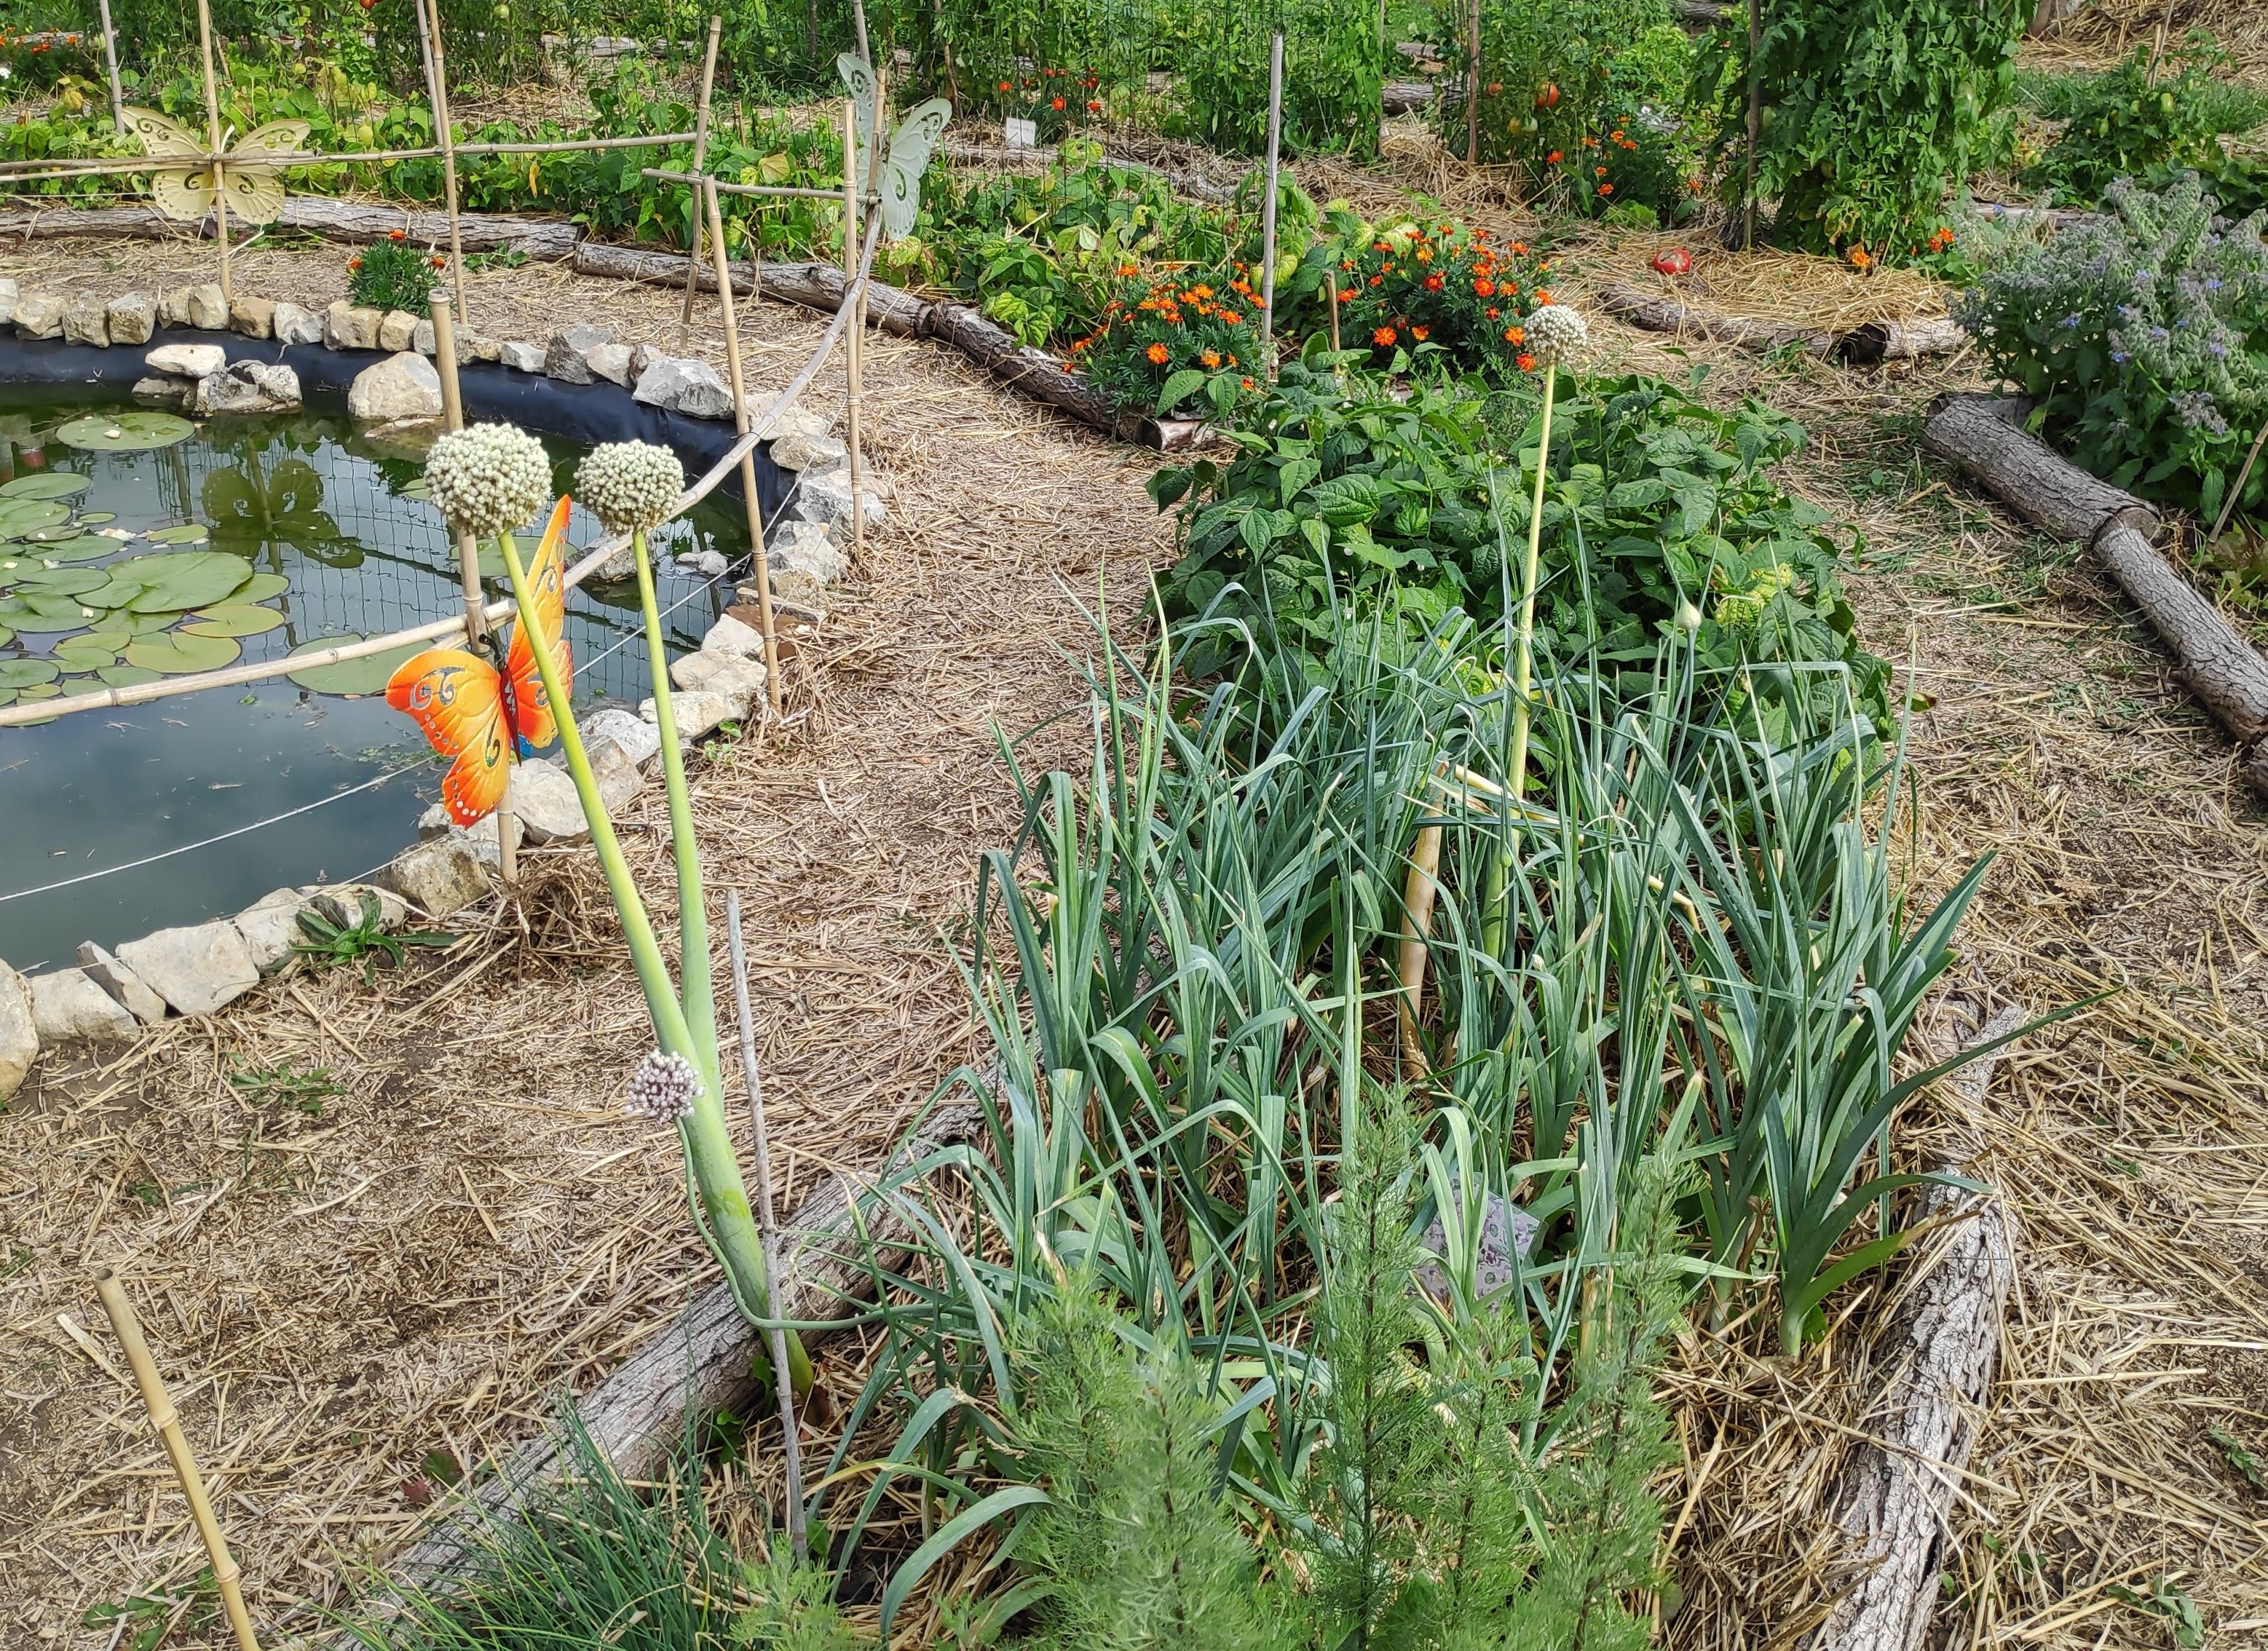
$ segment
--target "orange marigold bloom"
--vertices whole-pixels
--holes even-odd
[[[1220,319],[1231,326],[1241,324],[1241,318],[1240,314],[1224,309],[1217,312]]]
[[[406,231],[397,228],[389,231],[389,239],[397,242],[405,240],[407,237]]]
[[[1247,391],[1253,391],[1256,387],[1255,381],[1249,377],[1241,378],[1241,387]]]
[[[1432,255],[1431,246],[1421,243],[1416,247],[1415,255],[1417,261],[1422,262],[1430,261]]]
[[[1375,330],[1373,335],[1374,345],[1381,348],[1392,347],[1396,341],[1396,332],[1392,327],[1381,327]]]
[[[1515,255],[1525,256],[1529,249],[1524,242],[1516,240],[1512,245],[1512,250]]]
[[[1368,284],[1373,287],[1377,287],[1382,284],[1383,276],[1374,275],[1369,278]]]
[[[1535,295],[1537,304],[1543,305],[1550,305],[1555,301],[1548,290],[1538,289]]]
[[[1495,289],[1493,282],[1484,277],[1474,280],[1473,290],[1476,296],[1486,297],[1493,295]]]
[[[1202,353],[1200,358],[1202,364],[1209,370],[1219,368],[1221,363],[1221,357],[1218,351],[1208,349]]]
[[[1607,168],[1602,165],[1594,168],[1594,175],[1602,178],[1607,175]]]
[[[1506,341],[1518,345],[1523,343],[1525,339],[1524,327],[1515,325],[1506,330]]]
[[[1599,144],[1599,139],[1594,136],[1586,136],[1582,141],[1584,148],[1596,148]]]
[[[1535,359],[1532,355],[1522,353],[1517,357],[1516,365],[1523,372],[1535,371]]]
[[[1495,320],[1500,317],[1500,310],[1494,306],[1490,306],[1484,311],[1485,318],[1491,320]]]
[[[1874,260],[1862,246],[1853,246],[1848,255],[1850,262],[1858,269],[1864,270],[1871,267]]]
[[[1012,89],[1011,82],[1004,80],[998,83],[998,90],[1002,92],[1007,92]]]
[[[1101,110],[1102,105],[1099,100],[1090,99],[1086,106],[1090,113],[1098,113]]]
[[[1067,106],[1065,99],[1060,96],[1057,96],[1051,99],[1051,109],[1059,112],[1064,110]]]
[[[1437,274],[1427,275],[1422,284],[1427,291],[1439,291],[1443,290],[1444,284],[1443,277]]]
[[[1602,196],[1612,194],[1615,191],[1615,186],[1611,183],[1602,183],[1599,187],[1598,193]]]
[[[1564,158],[1563,152],[1556,149],[1548,153],[1545,163],[1549,165],[1556,165],[1561,164]]]
[[[1342,303],[1351,302],[1359,296],[1359,289],[1350,287],[1338,291],[1336,295],[1338,301]]]
[[[1411,330],[1411,336],[1417,341],[1421,342],[1425,341],[1429,334],[1429,327],[1421,325],[1413,327]]]
[[[1145,352],[1149,361],[1157,365],[1163,365],[1169,360],[1169,351],[1162,342],[1152,342]]]

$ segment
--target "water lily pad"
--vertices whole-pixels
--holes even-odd
[[[241,558],[225,552],[184,551],[138,558],[122,565],[145,588],[126,605],[136,612],[194,609],[219,602],[233,595],[249,579],[251,571]]]
[[[115,522],[115,513],[107,511],[89,511],[79,514],[78,520],[82,525],[91,526]]]
[[[182,627],[185,634],[204,636],[241,637],[263,634],[284,624],[284,615],[272,609],[254,604],[231,603],[198,610],[192,615],[193,622]]]
[[[101,613],[88,622],[104,633],[124,632],[129,638],[158,635],[167,630],[181,616],[177,613],[136,613],[121,610]]]
[[[99,534],[79,534],[75,531],[57,539],[37,541],[34,553],[40,560],[52,561],[85,561],[115,554],[120,547],[116,540]]]
[[[92,643],[85,636],[70,636],[55,645],[50,657],[61,666],[68,671],[90,672],[119,663],[121,649]]]
[[[19,569],[12,576],[20,590],[35,589],[59,596],[78,596],[107,583],[107,576],[100,570],[64,566],[56,568],[37,567]]]
[[[19,701],[33,701],[50,699],[58,696],[62,690],[56,683],[49,682],[34,685],[18,690],[17,696]]]
[[[224,637],[194,636],[177,631],[137,639],[129,644],[125,655],[127,663],[168,676],[219,669],[233,663],[240,657],[241,648],[234,640]]]
[[[203,525],[192,523],[174,525],[151,531],[146,536],[153,543],[165,545],[197,544],[206,542],[210,536],[209,531]]]
[[[91,674],[64,677],[58,685],[64,697],[73,697],[103,691],[106,686],[98,676]]]
[[[34,530],[21,536],[25,543],[41,546],[69,540],[80,535],[81,530],[75,522],[67,522]]]
[[[69,446],[88,451],[137,451],[160,449],[179,444],[194,433],[195,426],[188,420],[169,413],[136,410],[109,415],[92,415],[68,422],[55,429],[55,437]]]
[[[0,687],[18,690],[53,681],[60,673],[60,669],[53,661],[40,658],[12,658],[0,661]]]
[[[120,664],[100,669],[95,673],[101,681],[114,687],[125,687],[161,679],[162,673],[135,665]]]
[[[18,538],[39,530],[68,522],[72,515],[70,507],[59,503],[33,500],[0,501],[0,538]]]
[[[264,603],[284,593],[291,587],[287,576],[268,572],[256,573],[233,594],[233,600],[241,603]]]
[[[4,646],[13,640],[15,633],[7,625],[0,625],[0,646]]]
[[[350,695],[379,693],[400,664],[431,643],[411,643],[376,655],[331,664],[314,666],[289,673],[291,680],[301,686],[318,693]],[[361,640],[351,634],[313,640],[292,650],[294,657]]]
[[[19,633],[32,635],[73,631],[85,628],[98,613],[84,605],[81,598],[32,589],[0,601],[0,623],[5,623]]]
[[[85,491],[91,485],[91,479],[82,474],[60,470],[30,473],[0,485],[0,497],[52,501],[71,497]]]

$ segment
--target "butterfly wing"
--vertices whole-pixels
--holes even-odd
[[[529,628],[532,623],[544,637],[557,668],[563,693],[571,693],[572,662],[563,627],[565,601],[563,549],[571,500],[563,495],[556,506],[527,575],[532,612],[524,612],[515,629],[506,661],[511,692],[508,715],[523,755],[545,747],[556,737],[556,719],[536,664]]]
[[[204,144],[168,117],[147,108],[128,106],[121,110],[128,133],[140,139],[146,153],[153,157],[168,158],[202,157]]]
[[[878,121],[878,84],[873,68],[862,59],[848,52],[837,55],[837,66],[851,93],[855,112],[855,128],[858,154],[854,175],[863,180],[867,175]]]
[[[460,649],[432,649],[412,657],[394,671],[387,687],[387,703],[415,720],[437,753],[454,759],[443,781],[442,799],[452,820],[468,827],[493,812],[504,796],[509,768],[502,680],[491,664]]]
[[[910,110],[892,137],[889,154],[884,166],[880,207],[887,237],[895,241],[910,233],[919,210],[921,180],[938,141],[952,117],[952,106],[942,99],[928,100]]]
[[[271,121],[254,129],[229,152],[224,175],[226,201],[231,213],[250,225],[267,224],[281,215],[287,198],[276,167],[257,163],[261,155],[293,153],[302,149],[311,128],[309,123],[302,121]]]
[[[302,152],[312,127],[305,121],[287,120],[269,122],[253,129],[230,150],[228,158],[232,163],[254,160],[266,155],[279,155]]]

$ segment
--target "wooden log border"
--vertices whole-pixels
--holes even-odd
[[[1865,365],[1956,351],[1967,335],[1948,318],[1870,322],[1840,331],[1790,327],[1708,311],[1627,283],[1610,283],[1601,290],[1601,305],[1609,312],[1642,329],[1731,345],[1763,354],[1793,346],[1811,357]]]
[[[2177,675],[2237,744],[2244,778],[2257,795],[2268,800],[2268,660],[2158,552],[2154,541],[2165,536],[2165,524],[2153,507],[2073,466],[2021,425],[2029,403],[2014,398],[1966,394],[1948,397],[1926,422],[1923,440],[1926,450],[1951,461],[2031,521],[2067,539],[2083,544],[2139,609],[2176,660]]]

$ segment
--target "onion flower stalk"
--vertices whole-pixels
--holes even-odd
[[[625,442],[596,448],[578,470],[577,494],[609,530],[629,529],[634,549],[670,812],[681,917],[678,981],[673,982],[655,932],[603,802],[572,708],[560,660],[539,626],[523,623],[577,792],[644,992],[658,1046],[631,1080],[630,1111],[675,1125],[685,1157],[690,1209],[745,1317],[758,1323],[770,1317],[766,1257],[727,1125],[714,1006],[711,961],[688,790],[678,739],[646,534],[675,513],[683,484],[682,466],[670,451],[650,444]],[[437,483],[434,495],[454,525],[493,532],[520,614],[535,613],[529,577],[510,526],[534,514],[513,497],[475,522],[459,522]],[[549,491],[549,466],[535,439],[507,426],[477,426],[437,443],[434,461],[447,469],[447,444],[504,429],[543,464],[543,490]],[[785,1339],[790,1373],[799,1393],[809,1391],[813,1370],[799,1339],[791,1332]]]

